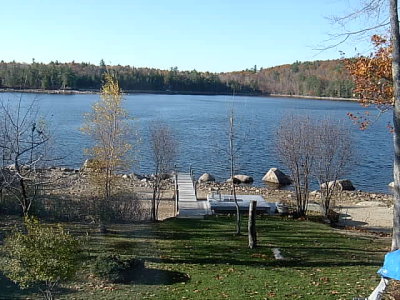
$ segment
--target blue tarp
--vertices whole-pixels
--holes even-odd
[[[378,274],[382,276],[382,277],[389,278],[397,280],[400,280],[400,250],[395,250],[397,251],[390,252],[385,255],[384,263],[383,267],[379,269]]]

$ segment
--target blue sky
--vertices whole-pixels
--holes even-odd
[[[149,0],[116,0],[110,1],[94,0],[6,0],[1,2],[0,21],[0,32],[1,36],[0,59],[6,61],[31,62],[33,57],[38,62],[61,61],[91,62],[97,65],[102,58],[108,64],[132,65],[139,67],[154,67],[164,69],[177,66],[181,70],[193,70],[219,72],[247,69],[254,66],[267,67],[298,61],[340,58],[339,51],[344,51],[348,55],[354,55],[358,52],[367,52],[368,46],[361,41],[349,43],[321,52],[314,49],[322,45],[328,45],[329,34],[338,32],[326,17],[334,15],[341,15],[349,11],[349,6],[357,8],[358,1],[342,0]]]

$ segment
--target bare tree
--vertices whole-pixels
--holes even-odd
[[[387,29],[390,24],[390,11],[389,0],[364,0],[359,2],[359,6],[355,7],[348,6],[346,9],[346,13],[329,17],[336,33],[330,34],[329,38],[318,50],[324,51],[330,48],[335,48],[344,43],[352,43],[356,44],[362,40],[369,39],[372,34],[386,33]],[[359,24],[364,24],[361,28]]]
[[[336,189],[338,180],[345,174],[350,165],[353,151],[351,135],[348,129],[343,124],[326,119],[322,120],[313,119],[303,116],[290,116],[283,120],[277,132],[278,136],[277,149],[282,161],[291,172],[291,176],[295,189],[297,209],[298,216],[306,216],[309,197],[309,190],[311,182],[316,179],[321,187],[322,201],[322,212],[327,217],[330,211],[332,198]]]
[[[36,198],[41,187],[46,184],[43,178],[43,169],[45,165],[49,160],[47,155],[50,138],[46,125],[45,120],[39,116],[36,102],[34,101],[25,105],[21,97],[14,102],[0,101],[0,116],[1,120],[0,129],[0,148],[2,152],[2,165],[0,177],[0,182],[2,187],[8,194],[15,197],[21,207],[24,216],[28,216],[32,205]]]
[[[238,153],[239,149],[238,142],[238,137],[235,130],[235,118],[233,108],[230,113],[229,120],[229,133],[228,131],[229,144],[228,153],[230,169],[231,189],[231,193],[232,193],[236,209],[236,235],[241,235],[241,218],[240,209],[237,198],[235,184],[236,184],[234,176],[235,174],[235,170],[237,166],[236,161],[236,157]]]
[[[315,159],[315,149],[316,145],[315,134],[315,124],[310,117],[298,116],[294,116],[292,115],[282,120],[277,132],[277,151],[282,161],[286,166],[289,169],[295,190],[296,202],[296,212],[299,217],[306,215],[309,198],[309,190],[313,172],[313,166]]]
[[[315,132],[314,132],[316,141],[314,150],[315,152],[314,174],[321,188],[322,213],[328,218],[332,204],[332,198],[337,187],[337,181],[346,174],[352,160],[353,152],[353,141],[349,129],[343,124],[326,119],[318,122],[315,127]]]
[[[178,148],[178,144],[173,131],[166,123],[159,121],[155,121],[150,126],[150,142],[154,168],[153,189],[151,212],[151,217],[153,221],[158,221],[158,210],[162,193],[164,186],[165,180],[167,177],[168,173],[172,171],[177,157]]]
[[[241,232],[241,218],[240,207],[237,198],[236,190],[236,186],[239,181],[235,177],[239,168],[239,155],[246,137],[245,134],[241,134],[238,128],[238,123],[233,106],[227,113],[227,125],[228,125],[224,131],[222,142],[218,141],[214,146],[219,159],[223,158],[222,164],[227,166],[230,176],[229,180],[231,187],[230,192],[232,196],[235,206],[236,214],[236,230],[235,234],[240,236]]]
[[[234,109],[232,107],[228,113],[228,125],[224,137],[223,142],[215,145],[216,152],[218,153],[218,158],[223,157],[228,166],[230,176],[229,181],[231,185],[231,194],[235,205],[236,213],[236,230],[235,234],[240,236],[241,232],[241,216],[239,204],[237,199],[236,190],[236,185],[238,181],[235,177],[239,168],[238,157],[245,138],[244,135],[239,134],[238,126]]]

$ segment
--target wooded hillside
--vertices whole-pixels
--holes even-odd
[[[341,60],[332,60],[332,61],[298,62],[292,64],[257,70],[256,68],[235,72],[221,73],[199,72],[195,70],[189,71],[180,71],[176,68],[165,70],[150,68],[138,68],[131,66],[106,66],[102,60],[99,65],[72,62],[68,63],[52,62],[48,64],[38,63],[34,61],[30,64],[0,61],[0,88],[59,90],[92,90],[99,91],[102,81],[103,74],[107,69],[115,72],[122,88],[125,91],[172,92],[222,94],[238,94],[259,95],[278,94],[335,97],[352,97],[353,83]]]
[[[283,65],[270,68],[257,70],[256,68],[239,72],[224,73],[220,74],[221,81],[226,81],[237,82],[254,87],[262,93],[267,94],[299,95],[329,97],[342,97],[347,98],[352,96],[354,84],[342,60],[330,60],[326,61],[302,62],[296,62],[292,64]]]

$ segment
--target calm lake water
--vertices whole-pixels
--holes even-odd
[[[206,171],[216,176],[217,180],[226,180],[229,176],[229,167],[227,157],[222,150],[227,148],[228,115],[233,107],[237,122],[237,131],[242,144],[239,155],[239,173],[253,176],[256,185],[262,185],[261,177],[273,166],[286,171],[275,152],[276,129],[283,117],[288,114],[303,114],[318,118],[328,118],[342,120],[350,125],[354,136],[357,159],[346,177],[352,180],[357,189],[375,192],[390,192],[387,184],[392,181],[392,136],[386,127],[392,116],[391,112],[384,114],[366,131],[361,131],[347,119],[346,113],[368,111],[376,114],[375,108],[364,108],[354,102],[330,101],[286,98],[176,95],[135,94],[125,96],[125,107],[134,118],[133,123],[141,139],[137,158],[138,162],[131,171],[141,174],[148,174],[152,173],[148,136],[148,125],[156,119],[167,123],[175,130],[179,145],[179,159],[177,163],[179,169],[188,170],[191,164],[197,177]],[[23,101],[30,102],[34,97],[38,99],[41,113],[49,120],[50,126],[61,147],[61,153],[67,154],[64,164],[78,169],[85,159],[82,149],[90,145],[88,138],[79,131],[83,121],[83,114],[90,111],[91,105],[99,99],[99,95],[65,95],[31,94],[22,94]],[[22,95],[7,93],[1,93],[0,97],[5,100],[17,98]]]

